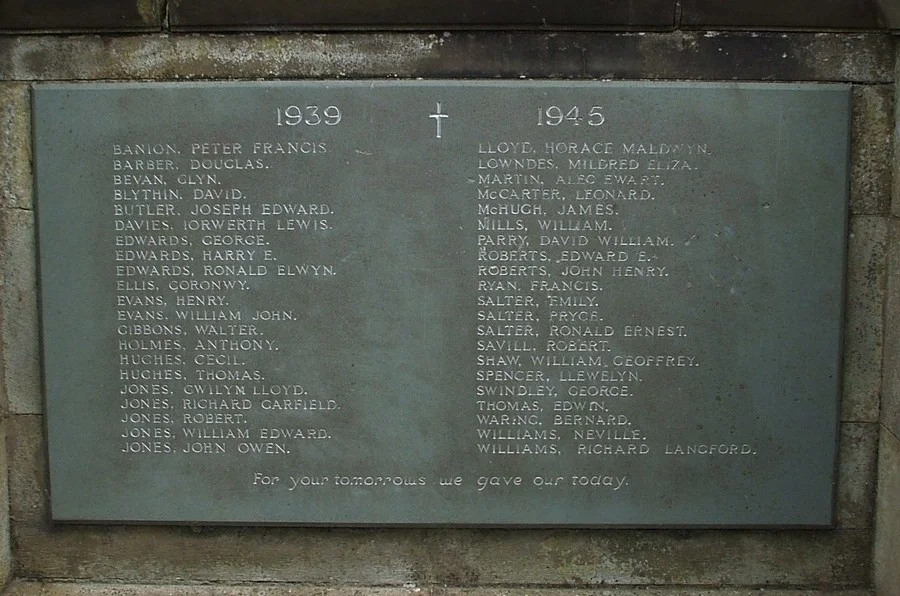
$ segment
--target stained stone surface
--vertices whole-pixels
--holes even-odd
[[[2,325],[3,337],[2,341],[5,369],[5,386],[9,410],[13,413],[41,413],[41,387],[39,333],[37,298],[34,211],[22,209],[8,209],[3,212],[2,228],[3,232],[5,269],[0,297],[4,314]]]
[[[31,209],[32,179],[30,174],[31,148],[29,101],[29,93],[26,85],[19,83],[1,83],[0,88],[0,198],[5,206]]]
[[[37,85],[34,94],[38,231],[52,516],[58,521],[102,521],[385,525],[829,527],[833,517],[848,176],[849,87],[829,85],[355,81],[298,83]]]
[[[596,34],[591,32],[527,32],[475,31],[434,33],[295,33],[218,36],[186,35],[156,36],[0,36],[0,78],[13,80],[194,79],[397,78],[548,78],[721,80],[820,81],[893,84],[894,46],[892,37],[882,34],[857,34],[750,32],[689,32]]]
[[[885,342],[884,317],[888,277],[886,270],[888,260],[889,224],[885,218],[869,216],[852,217],[849,224],[847,291],[845,310],[844,362],[842,383],[841,416],[842,421],[865,422],[876,422],[879,418],[879,414],[882,380],[882,357]]]

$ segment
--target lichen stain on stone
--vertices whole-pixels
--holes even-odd
[[[809,41],[798,43],[797,49],[806,68],[813,73],[812,78],[825,80],[854,81],[870,82],[874,79],[878,81],[889,79],[891,75],[890,61],[884,42],[880,37],[863,34],[849,35],[837,35],[829,33],[815,33]]]
[[[698,53],[701,48],[699,40],[697,35],[685,32],[665,35],[644,35],[639,37],[639,44],[643,55],[650,59],[656,59],[671,54],[672,52],[679,53],[687,52]]]
[[[239,35],[225,38],[188,37],[157,39],[146,47],[123,49],[126,63],[130,65],[134,74],[146,77],[194,78],[199,77],[269,77],[273,78],[358,75],[381,76],[412,71],[421,60],[431,57],[436,47],[444,41],[435,36],[411,35],[326,36],[314,34],[295,35]]]
[[[161,25],[160,18],[160,0],[137,0],[136,5],[137,11],[142,21],[148,25]]]

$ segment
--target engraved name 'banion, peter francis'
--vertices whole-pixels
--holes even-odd
[[[116,311],[121,387],[121,452],[131,454],[250,454],[287,455],[307,441],[331,440],[327,414],[343,407],[336,399],[311,394],[299,379],[274,379],[251,362],[250,355],[280,351],[278,336],[298,324],[296,311],[274,301],[251,310],[241,307],[240,293],[251,291],[252,278],[264,276],[311,278],[336,276],[335,263],[292,262],[275,254],[268,238],[280,235],[311,235],[338,227],[332,207],[326,203],[272,203],[253,198],[255,189],[240,188],[225,182],[243,170],[267,170],[299,159],[308,160],[329,151],[325,141],[195,142],[184,147],[172,142],[140,143],[113,143],[111,147],[115,239]],[[308,121],[306,125],[336,126],[342,118],[338,107],[327,106],[320,121]],[[299,125],[297,105],[277,110],[277,125]],[[298,417],[284,414],[302,413],[311,424],[289,424]],[[309,106],[306,113],[319,117],[315,106]],[[253,418],[256,412],[270,415]]]

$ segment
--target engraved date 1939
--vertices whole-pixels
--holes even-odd
[[[295,104],[291,104],[283,107],[276,107],[276,126],[296,126],[300,125],[315,126],[322,124],[329,126],[334,126],[340,123],[342,119],[342,113],[339,107],[335,105],[329,105],[323,108],[317,105],[307,105],[303,107]]]

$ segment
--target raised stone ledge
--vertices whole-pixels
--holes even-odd
[[[69,526],[19,522],[14,511],[12,535],[16,548],[16,575],[23,578],[166,583],[180,582],[224,584],[268,582],[366,586],[480,586],[486,588],[546,586],[594,589],[612,586],[644,587],[685,585],[708,589],[715,586],[800,587],[858,589],[870,586],[872,530],[720,531],[437,530],[184,527]]]
[[[292,584],[261,584],[245,586],[225,585],[156,585],[40,582],[16,581],[5,591],[5,596],[221,596],[466,596],[871,596],[872,592],[865,590],[844,590],[828,591],[806,590],[732,589],[659,588],[642,589],[622,588],[588,590],[570,589],[519,588],[509,589],[419,588],[412,585],[401,588],[367,587],[345,587],[329,588]]]
[[[523,78],[737,80],[885,83],[893,82],[894,42],[889,34],[781,33],[636,33],[602,34],[579,32],[544,33],[446,32],[435,34],[420,33],[250,34],[222,36],[194,35],[70,36],[0,36],[0,80],[38,81],[53,80],[163,79],[256,79],[403,77],[454,78]]]

